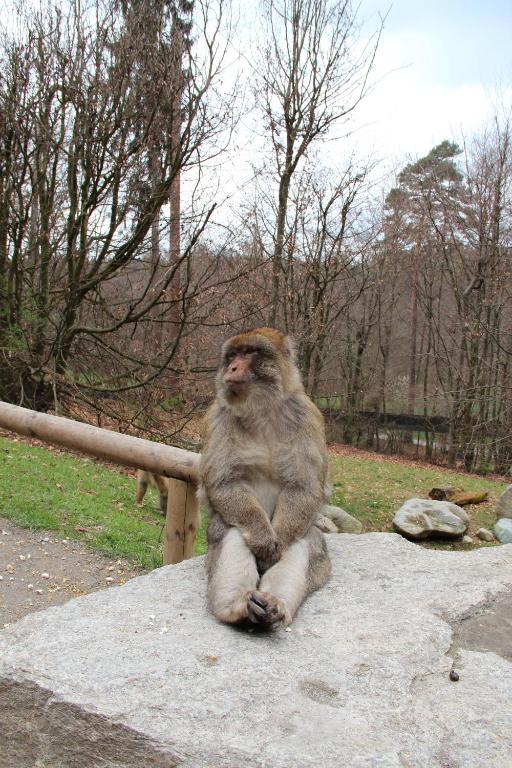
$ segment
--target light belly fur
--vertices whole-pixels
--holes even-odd
[[[279,487],[278,482],[262,477],[251,481],[250,485],[252,492],[268,515],[270,519],[272,519],[279,494]]]

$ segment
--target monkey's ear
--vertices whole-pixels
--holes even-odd
[[[296,362],[296,346],[294,340],[289,336],[285,336],[283,340],[283,353],[286,358],[291,362],[295,364]]]

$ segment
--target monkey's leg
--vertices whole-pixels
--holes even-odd
[[[142,506],[143,500],[147,490],[148,484],[145,478],[145,474],[140,471],[137,475],[137,481],[136,502],[137,506]]]
[[[306,597],[325,583],[330,573],[331,567],[323,534],[313,526],[302,539],[292,544],[284,553],[281,559],[262,576],[258,591],[270,605],[270,610],[275,615],[280,614],[280,621],[276,619],[272,622],[276,627],[280,623],[285,626],[290,624],[296,612]]]
[[[160,493],[160,512],[164,515],[166,515],[167,507],[168,495],[161,492]]]
[[[243,622],[248,619],[248,596],[257,586],[259,576],[254,556],[245,543],[239,530],[233,527],[227,528],[216,516],[210,521],[209,536],[208,565],[209,576],[208,589],[208,600],[210,609],[219,621],[232,624]],[[221,526],[225,529],[225,533],[219,539],[218,535],[221,531]]]

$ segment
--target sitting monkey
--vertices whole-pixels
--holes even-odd
[[[230,338],[223,346],[221,364],[216,381],[216,398],[208,413],[200,469],[200,499],[212,513],[208,534],[208,599],[210,609],[219,620],[231,624],[252,624],[269,630],[288,625],[306,596],[324,584],[331,571],[324,536],[314,524],[325,499],[327,463],[323,417],[305,393],[295,361],[294,347],[290,338],[271,328],[259,328]]]
[[[166,516],[168,492],[168,483],[165,477],[140,469],[137,472],[137,481],[136,502],[137,506],[142,506],[143,500],[147,490],[148,486],[151,486],[159,492],[160,506],[160,512]]]

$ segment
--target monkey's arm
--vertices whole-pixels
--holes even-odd
[[[239,529],[247,545],[254,555],[258,563],[259,571],[265,571],[281,558],[277,537],[266,513],[257,500],[243,483],[231,482],[214,487],[205,487],[207,498],[212,510],[218,514],[227,525],[235,527]]]
[[[327,464],[323,440],[314,435],[312,437],[302,436],[282,454],[278,472],[283,479],[282,489],[277,500],[272,520],[272,524],[282,551],[295,541],[303,537],[314,523],[321,507],[325,503],[324,492]]]
[[[304,536],[314,523],[321,507],[324,502],[320,488],[314,493],[302,486],[290,486],[282,490],[277,501],[272,523],[281,551],[286,550],[291,544]]]

